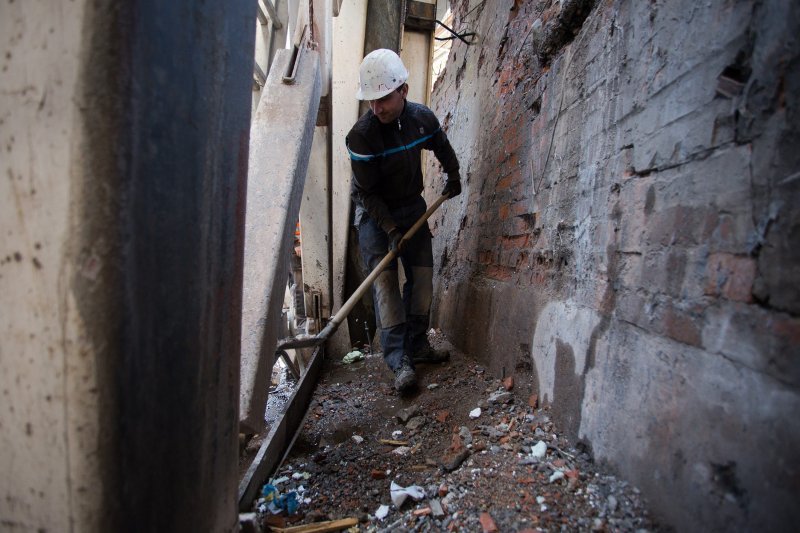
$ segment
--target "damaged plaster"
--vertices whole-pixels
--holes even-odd
[[[748,528],[787,529],[799,519],[792,497],[800,465],[791,445],[800,439],[800,426],[792,415],[800,406],[800,321],[797,308],[799,179],[797,102],[800,57],[797,6],[782,2],[570,2],[497,0],[484,2],[453,1],[454,28],[479,34],[475,46],[454,42],[445,71],[435,85],[432,102],[461,161],[464,193],[444,206],[433,223],[437,279],[432,320],[463,349],[483,359],[496,375],[521,367],[520,353],[529,359],[540,398],[550,404],[564,428],[646,491],[665,520],[681,530]],[[431,163],[427,175],[438,175]]]

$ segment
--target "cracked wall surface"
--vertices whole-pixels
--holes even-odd
[[[800,472],[797,448],[800,425],[793,415],[800,407],[800,300],[798,296],[800,168],[798,105],[800,7],[788,2],[678,2],[460,0],[452,3],[455,29],[478,32],[476,45],[454,42],[445,72],[434,87],[432,103],[461,161],[464,194],[444,205],[432,224],[437,272],[433,319],[459,347],[485,360],[496,374],[532,367],[539,393],[574,436],[646,491],[662,518],[683,530],[724,530],[736,526],[787,531],[800,517],[794,503]],[[439,175],[432,162],[427,175]]]

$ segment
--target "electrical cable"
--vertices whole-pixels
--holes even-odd
[[[443,38],[435,37],[435,40],[442,41],[453,40],[457,38],[469,46],[474,43],[474,38],[477,34],[474,32],[469,32],[459,33],[449,27],[442,22],[438,20],[434,21],[452,34],[452,36]],[[468,37],[474,37],[469,41],[465,40]]]

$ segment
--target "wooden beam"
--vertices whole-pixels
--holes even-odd
[[[325,533],[337,531],[351,527],[358,524],[358,519],[354,518],[346,518],[342,519],[315,523],[285,528],[280,528],[270,527],[271,531],[275,533]]]
[[[260,488],[277,467],[292,441],[295,434],[299,431],[310,401],[322,366],[323,348],[319,347],[313,354],[307,370],[300,380],[295,391],[287,404],[285,411],[274,425],[247,471],[239,486],[239,511],[246,512],[250,510]]]

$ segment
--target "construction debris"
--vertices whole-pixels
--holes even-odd
[[[296,440],[295,449],[274,477],[286,478],[280,486],[281,492],[298,492],[296,513],[285,518],[311,524],[354,516],[358,523],[351,531],[456,531],[591,530],[596,527],[608,531],[659,530],[649,517],[637,489],[600,470],[593,462],[589,447],[572,443],[560,432],[548,407],[534,409],[527,400],[533,398],[530,375],[516,373],[512,390],[462,354],[453,351],[448,365],[422,366],[418,369],[419,392],[410,398],[399,397],[391,387],[392,377],[379,357],[368,357],[364,364],[354,366],[328,359],[310,408],[322,416],[309,416]],[[392,501],[392,486],[414,493],[398,505]],[[480,418],[470,418],[470,412],[477,404],[481,410]],[[357,444],[352,435],[371,436]],[[438,383],[438,388],[428,389],[427,383]]]
[[[335,520],[284,528],[278,528],[274,527],[270,528],[272,532],[279,533],[325,533],[343,530],[358,524],[358,520],[355,518],[347,518],[345,519]]]
[[[342,362],[345,364],[350,364],[359,361],[364,361],[365,357],[364,353],[358,350],[355,350],[348,353],[343,357]]]
[[[418,501],[426,496],[422,488],[416,485],[405,487],[400,486],[396,482],[392,481],[390,487],[391,499],[396,508],[401,508],[406,499],[410,497]]]

